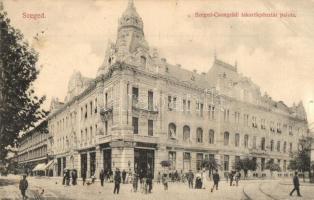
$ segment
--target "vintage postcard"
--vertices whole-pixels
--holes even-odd
[[[160,199],[185,200],[190,199],[269,200],[300,199],[313,200],[314,180],[314,71],[314,2],[309,0],[294,1],[256,0],[158,0],[0,0],[0,199],[119,199],[123,200]]]

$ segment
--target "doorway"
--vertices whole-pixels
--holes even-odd
[[[137,174],[139,174],[140,177],[146,177],[149,171],[153,174],[151,175],[154,176],[154,150],[146,149],[139,149],[135,148],[134,151],[134,169]]]

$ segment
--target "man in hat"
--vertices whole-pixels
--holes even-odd
[[[296,192],[297,190],[297,194],[300,198],[302,195],[300,193],[300,185],[298,176],[298,172],[295,172],[295,176],[293,178],[293,183],[294,187],[292,191],[291,190],[290,195],[291,197],[295,190]]]
[[[28,187],[28,181],[26,179],[26,173],[25,175],[24,173],[23,178],[21,181],[20,179],[19,188],[20,189],[23,199],[27,199],[28,197],[26,195],[26,191]]]
[[[116,194],[115,193],[119,194],[120,185],[121,181],[121,174],[119,170],[119,168],[116,168],[115,174],[114,177],[114,192],[112,193]]]
[[[189,188],[193,188],[194,175],[192,171],[193,170],[189,170],[187,177],[188,181]]]

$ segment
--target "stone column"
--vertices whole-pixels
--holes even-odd
[[[63,158],[61,156],[60,160],[61,158],[61,172],[60,174],[63,178],[64,167]]]
[[[96,152],[95,158],[96,156],[96,168],[95,173],[97,176],[100,172],[102,168],[103,170],[103,152],[99,145],[96,146],[96,150],[95,154]]]
[[[90,154],[89,153],[91,152],[87,152],[87,169],[85,170],[87,170],[86,174],[86,178],[90,178],[91,174],[90,173]]]
[[[181,151],[176,151],[176,167],[179,173],[181,170],[183,170],[183,152]]]
[[[155,159],[154,166],[155,164],[154,169],[155,169],[154,172],[156,178],[158,173],[158,172],[162,172],[163,170],[162,166],[160,164],[162,160],[167,160],[168,158],[167,152],[166,150],[166,146],[162,144],[159,144],[158,148],[155,151]]]

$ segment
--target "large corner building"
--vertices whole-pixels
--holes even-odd
[[[272,159],[281,166],[282,171],[286,171],[290,158],[290,152],[296,151],[299,138],[307,135],[307,123],[305,111],[302,103],[288,107],[282,101],[276,102],[266,94],[261,95],[260,88],[252,80],[238,73],[237,66],[226,63],[215,57],[213,65],[207,73],[199,73],[181,68],[181,65],[170,65],[165,58],[160,58],[156,49],[151,49],[145,39],[143,21],[137,12],[134,4],[131,0],[118,22],[117,38],[115,42],[108,45],[104,61],[98,70],[97,77],[93,79],[83,77],[79,72],[75,72],[69,82],[67,95],[63,103],[55,99],[51,105],[51,113],[47,120],[49,132],[52,138],[51,143],[51,151],[54,158],[54,175],[61,176],[64,168],[76,168],[79,173],[86,172],[88,177],[102,169],[108,170],[118,168],[128,170],[145,172],[149,167],[155,174],[163,168],[159,163],[163,160],[171,160],[173,169],[186,172],[190,169],[194,171],[200,170],[202,161],[211,157],[216,158],[222,167],[222,171],[229,171],[237,159],[248,157],[255,158],[260,167],[258,171],[263,171],[268,160]]]

